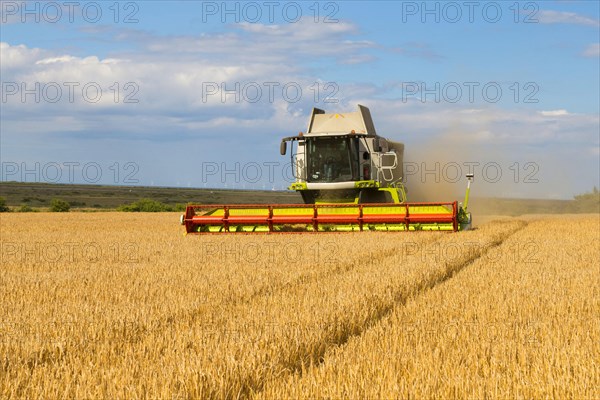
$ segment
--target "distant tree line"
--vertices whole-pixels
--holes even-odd
[[[600,212],[600,193],[597,187],[595,186],[592,191],[574,196],[575,202],[576,211],[585,212]]]

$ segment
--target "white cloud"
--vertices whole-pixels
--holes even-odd
[[[377,47],[376,43],[366,40],[351,40],[352,35],[358,34],[357,26],[342,22],[334,24],[314,24],[311,18],[304,18],[296,23],[273,25],[242,23],[234,25],[228,33],[204,33],[200,35],[187,35],[158,37],[148,34],[143,35],[138,32],[121,32],[121,39],[135,40],[152,53],[169,54],[178,57],[211,57],[214,61],[218,59],[221,63],[269,64],[278,63],[290,65],[304,65],[316,59],[323,60],[332,60],[343,64],[349,59],[365,62],[371,61],[370,57],[365,57],[363,50]]]
[[[43,85],[57,85],[63,89],[62,108],[55,104],[44,104],[44,98],[40,101],[22,101],[22,91],[9,97],[6,106],[11,107],[17,113],[32,107],[39,109],[44,107],[69,114],[83,110],[98,110],[100,105],[117,109],[129,109],[122,102],[128,93],[123,87],[132,82],[140,88],[135,98],[144,106],[137,108],[137,112],[157,111],[162,113],[177,112],[197,112],[211,107],[242,109],[250,104],[245,99],[253,85],[257,86],[264,92],[260,99],[269,97],[269,88],[264,82],[275,82],[280,98],[283,84],[293,82],[308,90],[311,82],[295,73],[295,68],[286,69],[279,65],[231,63],[202,58],[179,61],[170,57],[139,58],[134,55],[129,59],[99,58],[95,56],[79,57],[37,49],[30,49],[23,45],[13,46],[2,42],[1,49],[3,82],[16,83],[20,88],[22,84],[28,90],[42,84],[39,92],[43,94]],[[69,83],[76,83],[78,91],[87,84],[100,85],[104,94],[99,103],[88,103],[80,93],[74,97],[74,101],[68,101]],[[235,101],[234,96],[229,96],[222,102],[221,89],[234,90],[239,87],[239,102]],[[207,84],[217,85],[219,91],[203,97],[203,91],[207,92]],[[114,102],[115,91],[120,91],[120,101]],[[33,99],[34,95],[28,95],[26,99]],[[249,82],[250,87],[243,90]]]
[[[335,24],[314,24],[310,18],[292,24],[274,25],[250,24],[235,24],[229,33],[210,33],[182,36],[157,36],[144,31],[116,29],[103,32],[106,37],[120,35],[120,40],[127,40],[138,45],[138,50],[120,53],[118,57],[100,58],[94,55],[81,56],[2,43],[2,70],[3,80],[26,85],[27,89],[34,87],[36,83],[64,85],[73,81],[81,87],[89,83],[100,85],[103,95],[97,103],[83,102],[81,94],[63,106],[24,102],[19,94],[13,95],[7,105],[16,115],[26,110],[51,109],[57,113],[98,112],[107,108],[117,112],[134,112],[138,114],[179,115],[186,120],[206,121],[216,118],[256,119],[274,113],[274,104],[278,101],[287,101],[289,113],[294,113],[318,97],[320,101],[333,92],[310,72],[314,59],[327,60],[341,64],[367,63],[374,58],[362,50],[377,47],[373,42],[351,38],[358,30],[355,25],[343,22]],[[140,88],[134,96],[140,105],[135,107],[121,103],[128,94],[123,88],[131,82]],[[258,113],[254,110],[260,105],[264,108]]]
[[[555,110],[534,112],[526,109],[505,109],[494,107],[487,107],[476,109],[458,104],[407,102],[401,100],[375,99],[371,97],[364,100],[371,109],[377,130],[381,135],[400,134],[396,139],[418,142],[423,141],[449,140],[457,143],[508,146],[516,148],[530,145],[534,146],[589,145],[597,143],[599,126],[598,115],[588,114],[574,114],[564,110]]]
[[[66,90],[61,103],[23,101],[19,93],[13,96],[3,105],[11,119],[19,121],[37,114],[42,116],[71,117],[93,124],[89,119],[90,114],[108,116],[105,120],[98,118],[101,128],[109,121],[120,115],[139,116],[135,124],[149,130],[148,135],[163,135],[161,128],[186,132],[201,129],[233,128],[240,123],[257,130],[269,126],[274,130],[290,126],[285,120],[299,121],[308,114],[315,101],[315,85],[319,91],[319,103],[323,104],[324,95],[332,94],[324,89],[326,82],[312,80],[300,67],[260,62],[248,63],[202,57],[180,59],[168,57],[128,54],[127,58],[99,58],[95,56],[81,57],[2,43],[0,48],[3,61],[2,66],[3,81],[24,82],[30,89],[37,83],[54,83],[77,82],[79,91],[88,82],[98,83],[104,95],[97,103],[89,102],[78,93],[74,102],[67,101]],[[588,115],[571,114],[566,109],[546,110],[532,112],[503,110],[499,108],[475,108],[471,105],[425,103],[380,98],[386,90],[369,84],[354,84],[346,86],[337,85],[334,96],[339,102],[323,106],[335,110],[354,109],[357,102],[362,101],[385,120],[406,131],[409,139],[415,135],[435,136],[450,133],[461,140],[476,142],[492,141],[517,145],[552,142],[563,143],[570,141],[589,142],[597,133],[598,120]],[[297,101],[284,96],[284,84],[290,84],[292,96],[297,86],[303,94]],[[132,89],[124,90],[129,81],[137,85],[134,104],[124,104],[124,98],[132,93]],[[119,130],[136,134],[137,126]],[[255,102],[256,90],[260,90],[260,98]],[[66,119],[56,120],[59,126]],[[115,89],[120,97],[115,101]],[[45,122],[39,129],[44,130]],[[349,27],[340,30],[350,31]]]
[[[600,43],[595,43],[591,44],[584,50],[582,55],[586,57],[596,58],[600,58]]]
[[[560,110],[542,111],[538,112],[543,116],[565,116],[570,114],[565,110],[563,109],[558,109]]]
[[[540,23],[551,24],[561,23],[568,24],[572,24],[596,27],[600,27],[600,20],[583,15],[572,12],[557,11],[551,10],[540,10],[536,16],[539,20]]]
[[[36,65],[47,64],[57,63],[64,62],[69,62],[73,61],[76,57],[68,56],[62,56],[58,57],[54,57],[43,59],[36,61]]]
[[[27,46],[23,45],[12,46],[5,42],[0,42],[0,57],[1,61],[0,66],[4,72],[12,69],[27,68],[28,66],[42,58],[47,53],[43,50],[38,48],[28,48]]]

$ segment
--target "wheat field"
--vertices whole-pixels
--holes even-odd
[[[0,398],[354,398],[600,398],[600,222],[597,215],[491,219],[472,231],[457,233],[362,233],[222,235],[185,236],[175,214],[81,213],[33,213],[25,214],[1,214],[0,325]]]

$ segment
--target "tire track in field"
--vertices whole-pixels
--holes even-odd
[[[302,273],[292,279],[283,281],[278,281],[271,285],[267,284],[262,285],[250,293],[238,296],[232,296],[222,301],[219,305],[224,307],[235,306],[244,303],[249,303],[263,296],[272,295],[287,290],[294,289],[325,279],[329,278],[349,272],[358,268],[363,261],[365,257],[369,257],[369,262],[379,262],[395,255],[397,251],[397,247],[389,247],[375,254],[369,251],[358,254],[353,258],[347,261],[339,262],[332,262],[331,267],[317,272],[308,272]],[[182,318],[195,322],[200,317],[204,315],[206,307],[201,307],[189,310],[183,310],[178,314],[169,316],[166,321],[169,323],[177,319]],[[438,242],[448,234],[443,232],[441,235],[431,236],[419,244],[423,245],[428,245],[432,243]]]
[[[526,226],[524,221],[511,221],[513,226],[484,234],[482,238],[487,245],[467,254],[462,253],[456,259],[446,262],[415,281],[406,284],[385,288],[370,296],[366,294],[334,315],[322,315],[327,318],[322,321],[312,321],[316,324],[307,326],[309,330],[319,331],[316,337],[295,338],[291,335],[291,342],[275,343],[268,340],[264,343],[283,348],[293,347],[294,351],[283,351],[270,360],[270,368],[258,375],[252,371],[233,369],[230,376],[223,382],[204,381],[203,388],[204,398],[250,398],[260,394],[270,381],[281,379],[296,373],[301,376],[307,365],[322,363],[327,352],[332,348],[344,345],[350,338],[361,335],[398,307],[449,279]],[[289,290],[291,296],[309,284],[356,269],[364,262],[364,256],[372,258],[376,264],[384,264],[398,254],[398,248],[391,247],[374,253],[369,253],[347,262],[341,266],[315,274],[310,274],[307,278],[297,277],[297,286],[278,285],[277,290],[254,295],[251,300],[243,303],[227,302],[226,308],[233,306],[231,315],[222,307],[216,311],[198,309],[184,316],[186,323],[194,324],[208,313],[213,316],[224,315],[230,319],[245,312],[253,303],[260,303],[263,296],[277,295]],[[433,246],[450,238],[463,240],[459,235],[439,235],[418,244],[425,247]],[[179,316],[174,315],[168,318],[168,324],[162,328],[177,330],[169,324],[176,322]],[[215,368],[225,370],[229,368],[226,363]],[[153,334],[152,330],[139,333],[143,336]],[[219,326],[223,322],[219,319],[210,322]],[[240,330],[237,335],[244,336],[244,331]],[[382,273],[381,278],[385,279],[386,274]],[[253,337],[249,335],[248,340],[252,341]],[[259,359],[262,353],[257,353]]]
[[[279,375],[278,379],[294,374],[301,376],[306,369],[306,364],[322,364],[325,360],[325,355],[331,348],[342,346],[352,338],[361,335],[389,314],[396,308],[404,306],[408,301],[417,298],[431,289],[447,281],[485,255],[492,249],[497,247],[513,235],[526,227],[528,223],[518,219],[518,225],[508,232],[496,235],[492,235],[491,239],[485,247],[479,248],[471,254],[447,263],[444,269],[428,276],[417,282],[408,289],[400,287],[396,288],[391,301],[387,301],[381,296],[375,295],[371,297],[365,306],[373,310],[362,326],[358,327],[341,322],[338,326],[337,332],[333,332],[325,337],[321,346],[311,354],[307,354],[286,365],[285,372]],[[253,397],[260,394],[264,389],[265,381],[255,385],[250,385],[241,392],[243,397]],[[386,258],[393,256],[389,254]]]
[[[397,250],[395,247],[391,247],[374,254],[371,251],[358,254],[351,260],[342,262],[332,263],[333,268],[328,269],[314,273],[305,273],[301,274],[295,278],[275,285],[269,286],[265,285],[242,299],[248,302],[264,295],[271,295],[283,291],[312,283],[349,272],[357,268],[360,264],[364,262],[364,257],[368,257],[370,262],[379,262],[396,255]],[[440,241],[444,236],[431,236],[420,244],[426,245]]]
[[[270,296],[288,290],[297,290],[302,287],[318,281],[341,275],[356,269],[368,258],[370,262],[380,262],[395,255],[398,248],[390,246],[374,254],[370,251],[364,251],[347,261],[331,263],[331,267],[317,272],[305,272],[300,274],[292,279],[277,281],[273,284],[263,284],[250,293],[225,298],[219,305],[223,311],[228,308],[234,308],[244,304],[249,304],[263,296]],[[186,320],[192,325],[208,314],[212,314],[211,307],[203,306],[190,309],[184,309],[156,320],[149,324],[132,321],[127,324],[126,334],[128,343],[137,343],[153,332],[167,329],[176,321]],[[447,232],[439,235],[430,236],[418,244],[427,245],[438,242],[448,236]],[[125,333],[118,329],[113,329],[108,340],[115,341],[122,340]]]

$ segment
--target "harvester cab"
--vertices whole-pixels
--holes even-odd
[[[369,109],[359,104],[357,112],[327,114],[324,110],[313,108],[306,133],[301,132],[296,136],[283,138],[281,145],[281,154],[285,155],[287,151],[287,142],[291,143],[290,157],[296,181],[289,188],[301,193],[304,203],[308,204],[321,203],[401,203],[406,201],[406,194],[402,183],[403,175],[403,161],[404,145],[387,139],[377,135]]]
[[[189,205],[181,219],[187,233],[266,232],[337,232],[360,231],[417,231],[422,230],[455,231],[471,229],[471,215],[467,210],[469,193],[473,175],[467,175],[468,182],[464,206],[456,201],[433,203],[407,203],[403,180],[403,165],[404,145],[377,135],[369,109],[359,104],[357,112],[327,114],[319,108],[313,108],[306,133],[281,139],[280,154],[286,155],[289,141],[291,149],[290,154],[295,180],[288,189],[299,191],[305,204],[251,205]]]

